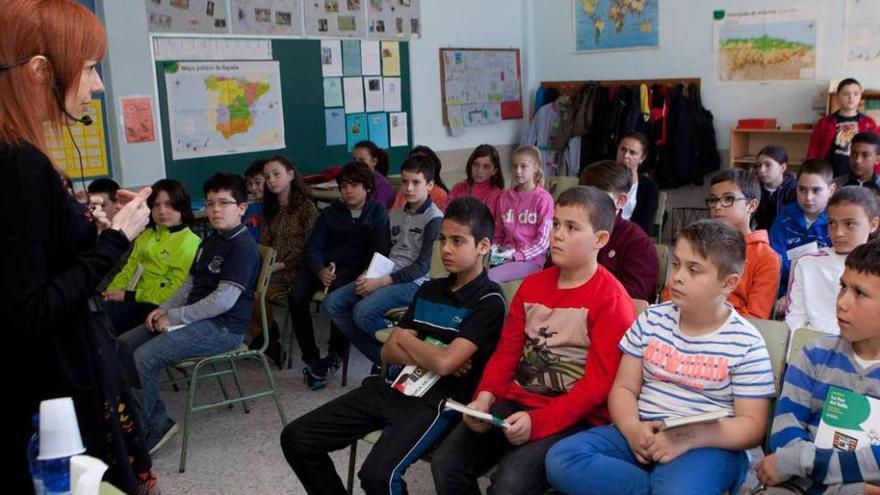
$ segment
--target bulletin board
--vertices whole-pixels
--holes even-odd
[[[523,117],[520,50],[515,48],[505,49],[471,48],[440,48],[439,53],[441,88],[444,126],[456,127],[456,119],[463,119],[461,124],[466,127],[496,123],[506,119],[517,119]]]

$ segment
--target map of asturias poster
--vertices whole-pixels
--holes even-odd
[[[807,6],[768,8],[740,11],[714,11],[715,48],[718,77],[719,81],[745,81],[810,80],[815,79],[818,8],[813,4]]]
[[[165,74],[172,153],[174,160],[285,148],[284,121],[280,85],[279,65],[277,61],[254,61],[250,62],[170,62],[165,64]]]
[[[575,51],[592,51],[643,48],[656,48],[659,43],[658,5],[660,0],[573,0],[574,19]]]

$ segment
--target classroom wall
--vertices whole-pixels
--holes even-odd
[[[529,87],[532,93],[542,80],[631,79],[648,78],[701,77],[704,105],[714,113],[719,149],[728,149],[729,129],[739,118],[756,117],[776,118],[784,128],[798,122],[814,122],[821,112],[812,108],[819,92],[827,87],[828,80],[850,76],[859,79],[866,87],[880,89],[880,63],[873,66],[844,66],[844,0],[815,0],[820,9],[819,44],[817,55],[817,79],[806,82],[743,83],[719,83],[714,71],[712,12],[717,9],[735,10],[771,6],[806,4],[789,0],[754,1],[710,0],[660,0],[660,45],[659,49],[621,51],[592,54],[574,54],[572,0],[528,0],[531,22],[534,66],[530,72]]]

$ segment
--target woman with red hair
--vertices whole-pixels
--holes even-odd
[[[86,452],[108,463],[107,479],[127,493],[158,494],[151,461],[132,413],[132,396],[106,319],[94,299],[96,288],[148,222],[149,210],[144,202],[151,190],[125,195],[128,202],[111,220],[94,204],[91,211],[76,202],[62,185],[62,177],[45,152],[44,124],[59,132],[84,116],[92,95],[104,89],[95,67],[107,48],[103,27],[91,12],[71,0],[4,0],[0,15],[0,184],[5,187],[0,202],[0,272],[0,315],[8,358],[0,360],[0,376],[4,376],[8,402],[0,411],[0,435],[4,457],[11,464],[2,481],[8,493],[33,493],[25,447],[32,432],[31,419],[43,399],[72,396]]]

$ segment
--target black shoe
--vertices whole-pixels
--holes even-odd
[[[323,388],[326,386],[327,374],[327,369],[320,358],[309,362],[305,365],[302,372],[303,374],[304,381],[311,391],[318,390]]]
[[[169,418],[165,420],[160,432],[155,432],[148,437],[146,442],[149,453],[151,455],[157,451],[171,438],[178,432],[179,426],[172,420]]]
[[[319,359],[320,365],[326,371],[325,375],[329,377],[335,374],[343,365],[343,361],[336,353],[330,352],[326,357]]]

